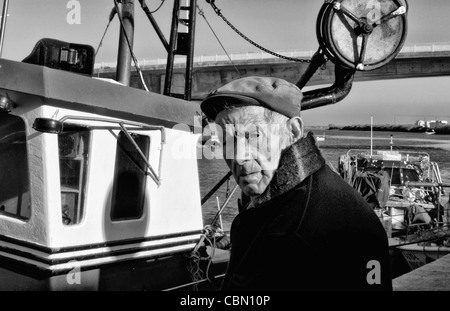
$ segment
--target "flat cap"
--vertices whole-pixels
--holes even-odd
[[[272,77],[266,77],[250,76],[234,80],[210,93],[201,104],[201,108],[204,114],[210,119],[214,120],[219,112],[226,106],[244,106],[253,105],[262,106],[291,118],[295,116],[300,116],[301,106],[301,101],[303,96],[301,90],[295,85],[283,79]]]

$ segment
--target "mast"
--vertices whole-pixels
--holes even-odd
[[[117,62],[116,80],[121,83],[128,86],[130,85],[131,67],[131,60],[132,58],[130,49],[134,48],[133,47],[134,31],[134,0],[122,0],[121,11],[120,15],[123,21],[123,26],[121,29]]]
[[[196,6],[197,0],[183,0],[183,5],[180,5],[180,0],[174,0],[174,6],[172,16],[172,20],[168,54],[165,81],[163,94],[165,95],[177,97],[187,100],[191,100],[191,89],[193,65],[194,45],[195,35],[196,13]],[[175,93],[172,92],[172,86],[174,63],[175,55],[182,55],[186,56],[185,83],[185,89],[183,94]],[[182,31],[179,31],[179,25],[181,24]],[[180,14],[185,16],[180,17]]]
[[[189,17],[188,26],[188,43],[186,59],[185,87],[185,91],[184,98],[187,100],[191,100],[192,77],[193,67],[194,46],[195,38],[196,14],[196,8],[197,0],[189,0],[190,7],[184,9],[188,11],[188,19]]]

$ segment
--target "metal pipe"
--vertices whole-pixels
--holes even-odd
[[[219,217],[224,209],[228,204],[236,190],[237,190],[238,186],[237,184],[236,184],[231,191],[225,202],[223,204],[219,210],[216,214],[214,218],[211,223],[211,226],[215,226],[216,223],[219,218]]]
[[[191,283],[186,283],[181,285],[166,289],[161,290],[164,291],[168,291],[177,290],[181,288],[189,286],[194,285],[207,281],[211,282],[212,281],[208,278],[206,278],[197,281],[189,282]],[[225,273],[224,273],[222,274],[221,274],[214,276],[215,279],[220,278],[225,276]]]
[[[304,93],[301,103],[301,109],[302,111],[323,106],[336,103],[344,99],[349,93],[352,87],[353,79],[354,79],[355,69],[349,69],[342,67],[338,65],[335,65],[335,80],[334,84],[330,87],[322,88],[314,90],[309,91]]]
[[[319,50],[312,56],[311,61],[311,62],[299,80],[296,84],[300,89],[304,89],[303,88],[311,78],[320,66],[321,66],[326,63],[327,60],[322,50],[319,47]]]
[[[230,170],[212,189],[207,193],[201,201],[201,205],[203,205],[222,185],[226,181],[230,178],[232,174]]]
[[[129,133],[125,127],[123,122],[119,122],[119,124],[130,143],[134,146],[140,157],[143,160],[150,172],[149,176],[154,180],[158,187],[159,186],[161,185],[161,181],[156,173],[153,169],[151,165],[148,161],[146,157],[143,153],[140,148]]]
[[[152,25],[161,41],[163,45],[167,52],[169,52],[169,45],[167,41],[153,16],[145,2],[145,0],[139,0],[140,3],[142,8]]]
[[[0,59],[2,55],[2,52],[4,40],[5,33],[6,27],[6,23],[8,14],[8,10],[9,0],[4,0],[4,4],[3,6],[1,22],[0,35]]]
[[[121,20],[121,31],[119,41],[119,48],[117,61],[117,65],[116,80],[121,83],[128,86],[130,85],[131,69],[131,65],[132,55],[130,50],[133,46],[134,32],[134,0],[122,0],[122,5],[121,14],[118,15]]]

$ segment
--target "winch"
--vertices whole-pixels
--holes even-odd
[[[316,33],[321,48],[329,59],[338,64],[361,71],[373,70],[381,67],[393,59],[400,51],[406,38],[407,30],[407,2],[398,0],[383,1],[377,0],[342,0],[338,1],[325,1],[318,15]]]
[[[390,62],[400,51],[407,36],[407,17],[408,5],[406,0],[326,0],[319,12],[316,25],[316,33],[320,46],[308,67],[296,84],[301,90],[316,71],[330,59],[335,65],[335,81],[332,86],[313,90],[303,93],[302,103],[302,111],[336,103],[345,98],[350,92],[356,71],[367,71],[379,68]]]

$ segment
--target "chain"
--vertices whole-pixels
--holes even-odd
[[[232,24],[226,18],[221,12],[221,11],[214,3],[215,0],[205,0],[209,3],[210,3],[213,9],[218,16],[222,18],[225,23],[231,28],[240,36],[245,40],[259,49],[267,53],[280,58],[291,61],[300,62],[310,63],[312,61],[309,59],[301,59],[288,57],[274,52],[267,49],[258,44],[249,38],[241,32]]]

